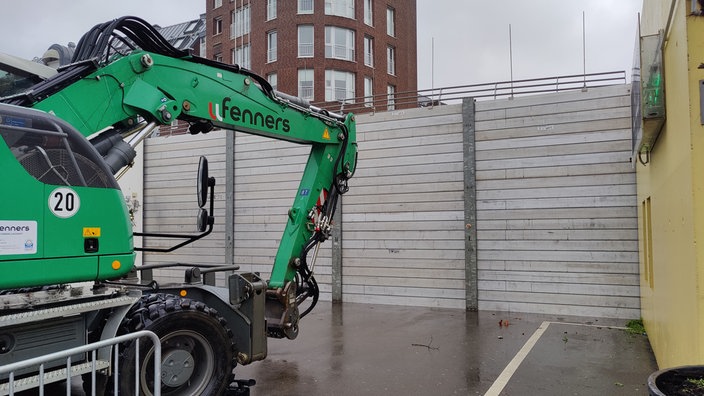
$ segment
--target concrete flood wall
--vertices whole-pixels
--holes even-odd
[[[477,102],[475,116],[479,309],[540,312],[553,314],[639,318],[638,240],[635,172],[631,164],[630,99],[628,87],[620,85],[596,89],[493,101]]]
[[[637,222],[634,172],[630,163],[630,115],[628,87],[620,85],[589,90],[451,105],[358,116],[359,167],[342,202],[335,243],[326,242],[315,267],[323,298],[355,302],[631,318],[639,316]],[[163,225],[180,232],[193,224],[196,153],[209,153],[214,176],[218,177],[216,212],[218,223],[213,236],[167,258],[146,254],[145,262],[171,260],[237,263],[246,271],[257,271],[267,278],[308,151],[307,147],[239,133],[233,134],[220,131],[204,135],[148,139],[145,158],[145,227]],[[180,280],[181,275],[162,270],[158,277]],[[168,207],[156,209],[156,202],[164,202]],[[224,285],[224,275],[216,281]]]
[[[355,176],[350,182],[350,192],[343,197],[342,236],[342,301],[461,308],[465,307],[464,281],[465,277],[463,137],[461,104],[427,109],[417,109],[358,116],[359,165]]]

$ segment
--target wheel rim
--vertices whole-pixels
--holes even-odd
[[[187,351],[178,349],[178,350],[171,351],[162,357],[162,363],[161,372],[162,384],[171,387],[178,387],[184,384],[192,375],[195,368],[193,355]]]
[[[181,330],[170,333],[161,338],[162,352],[162,377],[159,382],[163,394],[198,395],[203,393],[216,369],[215,353],[210,343],[199,333],[188,330]],[[152,395],[151,389],[153,389],[155,383],[153,375],[153,360],[154,348],[152,347],[145,355],[144,364],[140,369],[140,380],[143,394]]]

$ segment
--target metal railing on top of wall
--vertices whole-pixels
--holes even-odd
[[[568,75],[540,78],[455,86],[414,91],[398,92],[390,96],[386,93],[369,96],[362,96],[339,101],[339,112],[368,112],[394,110],[402,108],[425,107],[456,103],[465,98],[471,97],[479,100],[487,99],[510,98],[520,96],[571,90],[579,90],[617,84],[626,84],[626,71],[607,72]],[[333,102],[318,102],[313,104],[317,106],[321,105],[330,110],[336,110]]]

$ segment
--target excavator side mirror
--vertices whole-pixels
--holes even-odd
[[[200,158],[198,170],[197,175],[197,186],[198,204],[199,208],[203,208],[207,201],[208,179],[209,179],[208,170],[208,162],[205,156],[201,156]]]
[[[200,158],[197,176],[197,190],[199,210],[197,221],[197,228],[199,232],[205,232],[206,228],[214,223],[214,219],[211,214],[204,207],[208,200],[208,189],[210,189],[210,212],[212,213],[214,209],[214,204],[213,189],[215,185],[215,179],[210,177],[208,171],[208,162],[205,156],[201,156]]]
[[[207,228],[208,224],[209,215],[207,210],[200,207],[197,220],[197,228],[198,232],[205,232],[206,228]]]

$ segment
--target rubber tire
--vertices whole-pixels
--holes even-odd
[[[162,396],[175,395],[181,396],[192,395],[222,395],[231,380],[234,366],[235,347],[233,335],[226,322],[216,311],[201,302],[166,294],[157,293],[145,296],[128,313],[122,323],[120,333],[127,333],[142,330],[151,330],[162,340],[162,359],[171,351],[188,349],[194,360],[194,368],[189,380],[177,387],[166,386],[160,379]],[[118,387],[120,394],[134,394],[135,364],[136,342],[131,342],[122,352],[120,356]],[[153,346],[150,340],[140,340],[140,395],[152,395],[153,367],[149,362],[153,360]],[[184,347],[182,340],[187,340]]]

